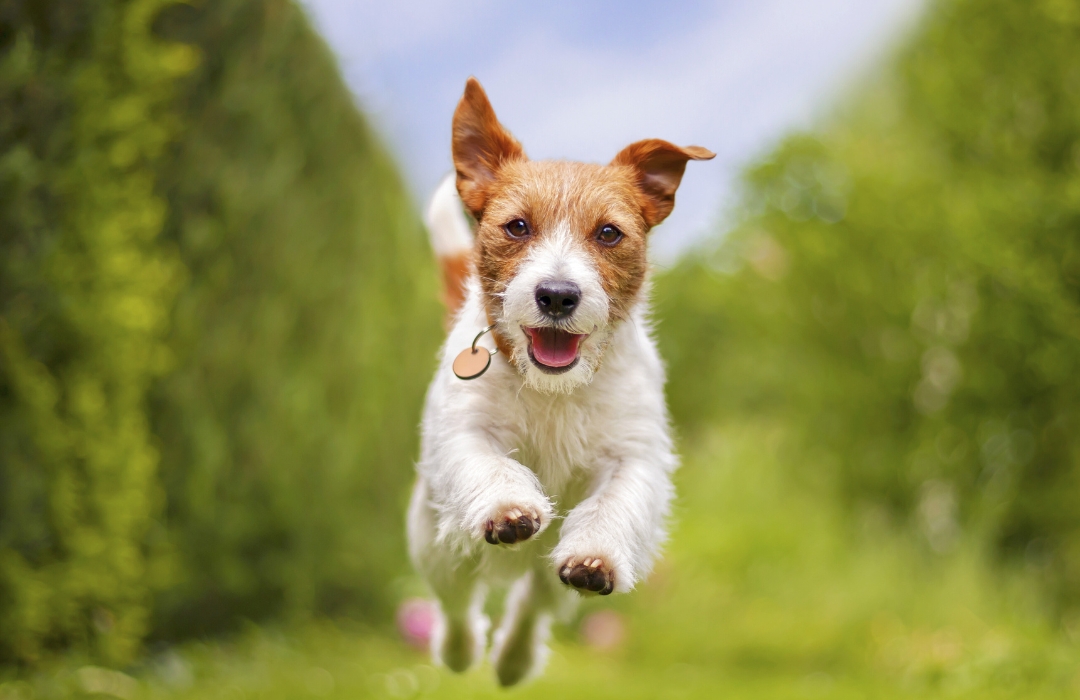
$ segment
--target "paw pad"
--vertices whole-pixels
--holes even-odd
[[[485,530],[485,540],[489,543],[495,545],[502,543],[507,544],[512,544],[526,540],[538,532],[541,525],[541,519],[538,513],[529,514],[523,513],[520,508],[512,508],[504,513],[501,517],[488,521]]]
[[[613,592],[615,584],[614,572],[599,558],[587,558],[579,562],[573,559],[567,561],[559,570],[559,576],[562,582],[575,588],[607,595]]]

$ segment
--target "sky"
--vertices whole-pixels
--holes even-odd
[[[516,2],[504,0],[304,0],[310,15],[338,58],[345,79],[396,158],[420,209],[443,176],[452,170],[450,155],[451,116],[469,75],[477,77],[484,86],[501,122],[522,142],[530,158],[559,158],[606,163],[625,145],[644,138],[662,138],[680,145],[702,145],[718,153],[714,161],[688,164],[673,214],[652,235],[653,252],[659,260],[671,259],[722,228],[722,215],[741,169],[795,129],[812,127],[853,83],[879,64],[918,18],[923,0],[690,0],[664,3],[627,0]]]

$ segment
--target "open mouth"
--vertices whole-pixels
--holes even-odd
[[[522,328],[529,338],[529,357],[538,368],[547,373],[556,374],[568,371],[576,364],[579,358],[579,347],[581,342],[588,334],[577,334],[549,327]]]

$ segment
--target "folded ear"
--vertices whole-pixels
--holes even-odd
[[[697,146],[680,147],[659,139],[648,139],[633,143],[622,150],[612,161],[612,165],[629,166],[635,170],[639,189],[642,195],[642,210],[646,223],[651,227],[663,221],[673,211],[675,194],[683,176],[686,164],[690,160],[710,160],[716,155],[707,149]]]
[[[462,201],[478,221],[488,196],[488,189],[502,165],[508,161],[526,158],[520,143],[498,122],[494,111],[480,83],[471,76],[467,81],[464,94],[456,109],[453,120],[452,153],[457,176],[457,188]]]

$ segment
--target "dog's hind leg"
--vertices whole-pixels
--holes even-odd
[[[432,651],[434,657],[455,672],[464,672],[482,657],[487,638],[488,620],[482,611],[485,592],[483,584],[476,584],[470,589],[455,586],[455,591],[436,590],[439,598],[441,613],[432,637]]]
[[[507,597],[503,619],[495,635],[492,653],[492,661],[499,683],[504,686],[510,686],[542,670],[547,656],[547,641],[553,615],[570,603],[565,592],[548,570],[531,570],[514,583]]]
[[[432,635],[432,655],[455,672],[463,672],[481,658],[487,641],[488,620],[482,612],[486,589],[479,581],[478,561],[476,557],[458,554],[436,544],[434,540],[435,516],[428,501],[426,483],[421,477],[415,485],[408,514],[409,550],[415,565],[427,581],[439,602],[440,614]]]

